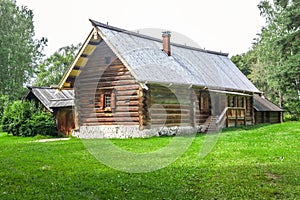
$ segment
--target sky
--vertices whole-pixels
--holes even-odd
[[[199,47],[215,51],[219,51],[230,54],[230,56],[247,52],[251,47],[253,40],[260,31],[264,24],[264,20],[261,16],[257,6],[260,0],[163,0],[86,0],[82,1],[72,0],[17,0],[17,6],[23,5],[33,10],[36,39],[44,37],[48,38],[48,45],[45,49],[46,56],[49,56],[62,47],[74,44],[83,43],[92,28],[89,18],[100,22],[128,30],[133,30],[154,28],[158,29],[167,30],[183,35],[196,43]],[[186,42],[180,41],[182,43],[190,44],[188,40]]]

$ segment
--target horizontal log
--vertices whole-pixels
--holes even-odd
[[[100,107],[96,105],[92,104],[88,105],[90,104],[87,104],[83,105],[77,106],[78,112],[82,112],[87,111],[85,112],[101,113],[105,111],[102,109],[100,109]],[[127,106],[117,106],[115,110],[115,112],[137,112],[139,111],[139,107],[137,106],[129,106],[125,105]]]
[[[151,104],[168,104],[183,105],[190,105],[191,102],[190,101],[186,102],[181,102],[174,100],[175,101],[169,100],[171,101],[151,101]]]
[[[92,78],[84,79],[77,82],[81,84],[94,83],[98,83],[99,81],[104,82],[118,81],[125,80],[134,80],[134,78],[132,76],[128,75],[123,75],[125,76],[121,76],[105,77],[101,77],[101,80],[99,76]]]
[[[192,122],[188,119],[184,119],[180,120],[181,119],[177,120],[179,119],[171,119],[163,120],[165,121],[154,119],[152,119],[150,120],[151,124],[176,124],[174,123],[179,124],[182,122],[183,123],[190,123]]]
[[[189,123],[183,123],[179,124],[177,123],[171,124],[171,123],[169,124],[162,125],[158,124],[152,124],[146,125],[147,130],[148,129],[153,128],[170,127],[176,127],[180,126],[185,127],[191,127],[191,124]]]
[[[106,77],[102,76],[100,80],[104,82],[111,81],[127,80],[134,80],[134,77],[130,75],[122,75],[124,76],[120,76]]]
[[[138,107],[131,107],[123,106],[119,106],[117,110],[117,107],[114,112],[104,112],[103,109],[97,108],[86,108],[82,109],[78,108],[77,110],[79,114],[87,114],[104,113],[138,113],[139,110]]]
[[[174,97],[176,96],[178,98],[190,98],[192,97],[190,91],[182,92],[184,91],[164,91],[166,92],[162,91],[158,91],[156,92],[150,91],[151,96],[155,97],[168,96],[166,97],[170,96]]]
[[[136,85],[134,85],[123,87],[118,87],[117,85],[116,89],[119,91],[124,91],[135,90],[139,90],[139,86],[140,87],[137,83]]]
[[[156,104],[154,105],[150,105],[152,106],[148,108],[150,109],[151,108],[152,110],[157,109],[170,109],[185,110],[189,110],[190,108],[190,106],[188,105],[171,104]]]
[[[139,125],[139,123],[137,122],[122,122],[122,124],[121,124],[118,122],[103,122],[99,123],[101,122],[92,123],[80,122],[80,126],[104,126],[119,125],[126,126]]]
[[[151,109],[151,114],[159,114],[163,113],[172,114],[182,114],[180,115],[190,114],[190,110],[176,109]]]
[[[122,87],[120,86],[125,87],[127,87],[129,85],[136,85],[136,81],[134,80],[119,80],[121,81],[107,82],[101,82],[97,83],[90,81],[85,82],[87,83],[80,83],[80,88],[93,88],[93,89],[97,88],[101,89],[103,87],[115,87],[117,86]]]
[[[133,80],[123,80],[117,81],[103,82],[99,82],[98,86],[99,88],[103,87],[116,86],[120,86],[125,85],[123,86],[131,85],[135,85],[136,83],[136,81],[132,79]]]
[[[79,120],[83,123],[93,123],[100,122],[98,123],[105,122],[139,122],[139,117],[116,117],[112,118],[79,118]]]
[[[168,104],[180,104],[178,103],[187,104],[185,103],[191,104],[192,102],[192,101],[189,97],[179,98],[176,97],[172,95],[168,95],[170,96],[158,96],[160,97],[151,96],[151,102],[156,103],[160,103],[160,102],[165,104],[166,102],[166,105],[169,101],[170,103]]]
[[[138,96],[118,96],[118,94],[116,98],[118,102],[119,101],[138,101],[139,100]]]
[[[112,72],[100,71],[82,71],[80,75],[76,78],[80,81],[83,80],[95,79],[99,78],[99,81],[101,77],[105,78],[109,77],[126,76],[132,76],[132,75],[129,71],[125,70],[121,70],[119,71]]]
[[[83,72],[89,73],[95,71],[122,71],[120,70],[124,71],[128,71],[128,69],[122,65],[118,65],[108,66],[104,64],[100,65],[102,64],[96,64],[96,66],[87,65],[89,66],[82,68],[81,68]]]
[[[112,70],[116,70],[126,68],[124,69],[128,69],[122,64],[117,64],[115,63],[114,65],[110,65],[108,68]]]
[[[84,99],[88,98],[90,99],[91,97],[100,96],[101,92],[101,89],[97,90],[86,90],[83,88],[84,89],[76,90],[75,89],[76,94],[77,95],[75,95],[77,99]],[[133,96],[138,94],[137,90],[123,90],[123,87],[121,91],[120,88],[121,87],[115,87],[114,89],[116,93],[117,96],[127,96],[131,94]]]
[[[81,113],[80,116],[82,119],[85,118],[104,118],[108,117],[106,118],[119,117],[139,117],[139,113],[137,112],[122,112],[124,113],[120,112],[122,113],[85,113],[87,114]]]
[[[139,106],[139,101],[134,101],[130,100],[129,102],[125,101],[117,101],[116,105],[119,106]]]
[[[190,117],[190,113],[182,114],[172,114],[161,112],[163,113],[159,113],[153,114],[151,111],[151,116],[152,118],[157,117],[164,118],[168,117],[169,118],[188,118]]]
[[[123,107],[120,106],[116,108],[116,112],[138,112],[139,110],[139,108],[134,106],[135,107],[129,107],[125,106],[127,107],[123,106],[125,107],[121,106]]]
[[[138,95],[139,91],[137,90],[126,90],[120,91],[122,90],[117,90],[117,95],[120,96],[133,96]]]

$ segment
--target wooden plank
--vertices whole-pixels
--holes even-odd
[[[100,122],[98,123],[104,122],[102,123],[107,122],[139,122],[139,117],[133,117],[127,118],[129,117],[120,117],[104,118],[81,118],[80,116],[79,120],[83,123],[91,123]]]
[[[120,86],[126,87],[128,85],[135,85],[136,83],[136,81],[134,80],[120,80],[120,81],[104,82],[94,83],[96,82],[80,82],[80,87],[83,88],[89,87],[92,86],[97,86],[97,88],[101,89],[103,87],[115,87],[117,86],[122,87]]]
[[[69,76],[76,77],[80,75],[81,71],[82,70],[74,70],[74,69],[71,71]]]
[[[119,106],[139,106],[139,101],[134,101],[130,100],[129,102],[127,101],[120,101],[118,100],[116,105]]]
[[[92,122],[94,123],[81,122],[80,125],[83,126],[107,126],[116,125],[120,125],[120,123],[118,122]],[[122,125],[127,126],[139,125],[138,124],[138,122],[122,122]]]
[[[82,93],[78,94],[78,93],[76,94],[77,102],[79,103],[83,103],[88,101],[92,99],[95,101],[96,99],[100,97],[101,92],[99,91],[88,91],[87,90],[85,94],[84,91]],[[132,101],[136,101],[138,97],[136,96],[133,95],[135,95],[135,91],[131,92],[133,96],[128,96],[119,95],[119,93],[120,92],[116,91],[117,96],[117,100],[121,101],[125,101],[129,100]]]
[[[156,115],[154,114],[159,114],[164,113],[171,114],[188,115],[190,112],[190,110],[176,109],[151,109],[151,114]]]
[[[139,99],[139,97],[137,96],[117,96],[117,101],[126,101],[130,102],[131,101],[138,101]]]
[[[125,91],[118,90],[117,92],[118,96],[134,96],[138,94],[138,90],[123,90]]]
[[[170,124],[174,125],[177,124],[175,125],[180,125],[181,123],[188,124],[191,126],[190,120],[181,120],[171,119],[167,119],[163,121],[159,119],[160,120],[155,119],[151,119],[151,123],[152,125],[157,124],[161,124],[161,125],[165,124],[166,125]]]
[[[85,48],[82,54],[87,55],[91,55],[93,53],[97,46],[95,45],[88,44]]]
[[[76,66],[83,67],[85,66],[88,61],[88,58],[84,57],[80,57],[77,62],[76,65]]]
[[[116,108],[116,112],[138,112],[139,108],[134,106],[135,107],[126,107],[128,106],[124,107],[126,106],[122,107],[120,107],[120,106]]]

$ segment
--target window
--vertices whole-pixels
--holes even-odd
[[[236,107],[243,108],[244,106],[244,97],[242,96],[229,96],[227,97],[228,101],[228,107]]]
[[[238,99],[238,107],[244,107],[244,97],[243,96],[239,96]]]
[[[114,111],[115,107],[115,91],[113,90],[102,90],[100,94],[100,103],[99,107],[104,111]]]
[[[111,57],[105,57],[105,64],[110,64],[111,62]]]
[[[104,98],[104,106],[105,108],[110,107],[111,107],[111,94],[107,93],[105,93]]]
[[[228,96],[228,107],[236,107],[235,102],[235,97],[233,96]]]

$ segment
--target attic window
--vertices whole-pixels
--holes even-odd
[[[110,64],[111,62],[111,57],[105,57],[105,64]]]

